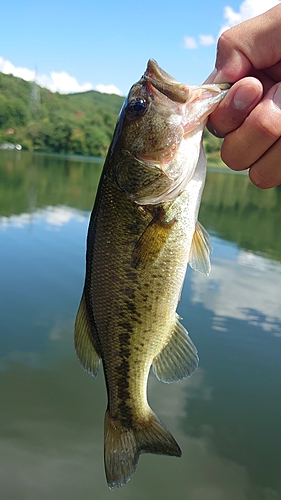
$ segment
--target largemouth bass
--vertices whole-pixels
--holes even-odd
[[[170,383],[191,375],[198,365],[197,351],[187,332],[179,320],[176,311],[188,262],[194,268],[206,274],[210,271],[210,244],[208,235],[197,220],[206,171],[206,162],[202,144],[202,134],[207,118],[224,96],[228,85],[207,85],[191,87],[178,82],[162,70],[154,60],[149,60],[145,74],[131,89],[121,111],[104,166],[88,230],[85,285],[75,324],[75,345],[77,354],[83,366],[91,375],[96,376],[102,359],[108,395],[108,405],[105,416],[104,452],[105,468],[108,485],[112,489],[127,482],[134,473],[140,453],[150,453],[180,456],[181,450],[172,436],[147,403],[147,382],[151,366],[159,380]]]

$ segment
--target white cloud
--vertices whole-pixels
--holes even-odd
[[[121,91],[116,86],[100,84],[95,87],[89,82],[80,84],[76,78],[64,71],[58,72],[51,72],[49,75],[45,74],[39,74],[34,70],[30,70],[27,68],[15,66],[9,61],[0,56],[0,72],[7,74],[12,74],[12,75],[23,79],[27,81],[31,81],[35,80],[40,86],[47,88],[53,92],[66,93],[72,93],[83,92],[91,90],[96,90],[100,92],[121,95]]]
[[[195,38],[187,36],[185,36],[184,39],[184,45],[185,49],[196,49],[198,46],[196,41]]]
[[[218,35],[237,24],[254,17],[259,15],[265,12],[275,6],[281,3],[281,0],[267,0],[266,2],[263,0],[244,0],[240,5],[237,12],[227,4],[224,8],[224,17],[225,21]],[[216,41],[213,35],[208,35],[199,34],[197,40],[197,37],[193,37],[187,36],[184,37],[184,49],[198,49],[200,45],[207,46],[214,45]]]
[[[184,48],[187,49],[197,49],[200,45],[207,46],[215,44],[216,42],[213,36],[211,35],[203,35],[201,34],[197,37],[199,38],[198,42],[194,37],[185,36],[184,39]]]
[[[102,93],[114,94],[121,95],[121,92],[115,85],[111,84],[109,85],[99,84],[95,87],[95,91],[96,90]]]
[[[26,68],[18,67],[16,67],[9,61],[0,56],[0,71],[5,74],[11,74],[17,77],[19,77],[23,79],[28,81],[32,81],[34,79],[35,75],[35,71],[32,71]]]
[[[280,1],[276,0],[267,0],[266,2],[263,0],[244,0],[239,7],[239,11],[235,12],[230,6],[226,6],[224,10],[224,17],[226,20],[226,24],[222,28],[220,33],[233,26],[246,20],[261,14],[280,3]]]
[[[53,92],[66,93],[82,92],[94,89],[91,83],[87,83],[80,85],[76,79],[64,71],[59,73],[51,72],[50,81],[48,88]],[[39,84],[40,80],[40,76],[39,74],[37,78],[36,76],[36,80]]]
[[[215,44],[216,42],[213,36],[211,35],[199,35],[199,43],[202,45],[207,46]]]

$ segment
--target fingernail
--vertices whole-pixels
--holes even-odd
[[[214,73],[213,83],[218,83],[218,84],[222,83],[226,83],[227,81],[222,71],[216,68],[213,73]]]
[[[281,84],[279,84],[275,92],[273,97],[273,101],[276,105],[277,106],[280,108],[281,108]]]
[[[207,78],[204,82],[204,84],[209,84],[213,83],[217,74],[217,69],[215,68],[212,72]]]
[[[238,110],[243,110],[250,107],[253,104],[257,97],[255,94],[254,99],[251,93],[247,87],[240,86],[237,90],[233,99],[233,103],[234,107]]]

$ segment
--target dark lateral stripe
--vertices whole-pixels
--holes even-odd
[[[130,350],[128,330],[132,329],[132,325],[128,325],[131,327],[119,335],[120,345],[118,356],[121,362],[115,369],[116,375],[118,406],[118,413],[119,419],[123,426],[127,428],[132,428],[133,422],[133,418],[132,409],[130,405],[130,394],[129,390],[130,366]]]

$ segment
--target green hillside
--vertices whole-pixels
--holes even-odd
[[[24,149],[31,151],[37,151],[104,156],[109,145],[118,114],[123,102],[124,98],[116,95],[108,95],[93,91],[83,93],[64,95],[51,92],[34,84],[12,76],[0,73],[0,143],[20,143]]]
[[[51,92],[34,84],[13,76],[0,73],[0,144],[20,144],[24,150],[73,154],[80,154],[104,157],[109,146],[119,112],[125,98],[115,95],[104,94],[94,91],[65,95]],[[206,151],[210,161],[216,164],[219,160],[220,141],[205,131],[205,143]]]

